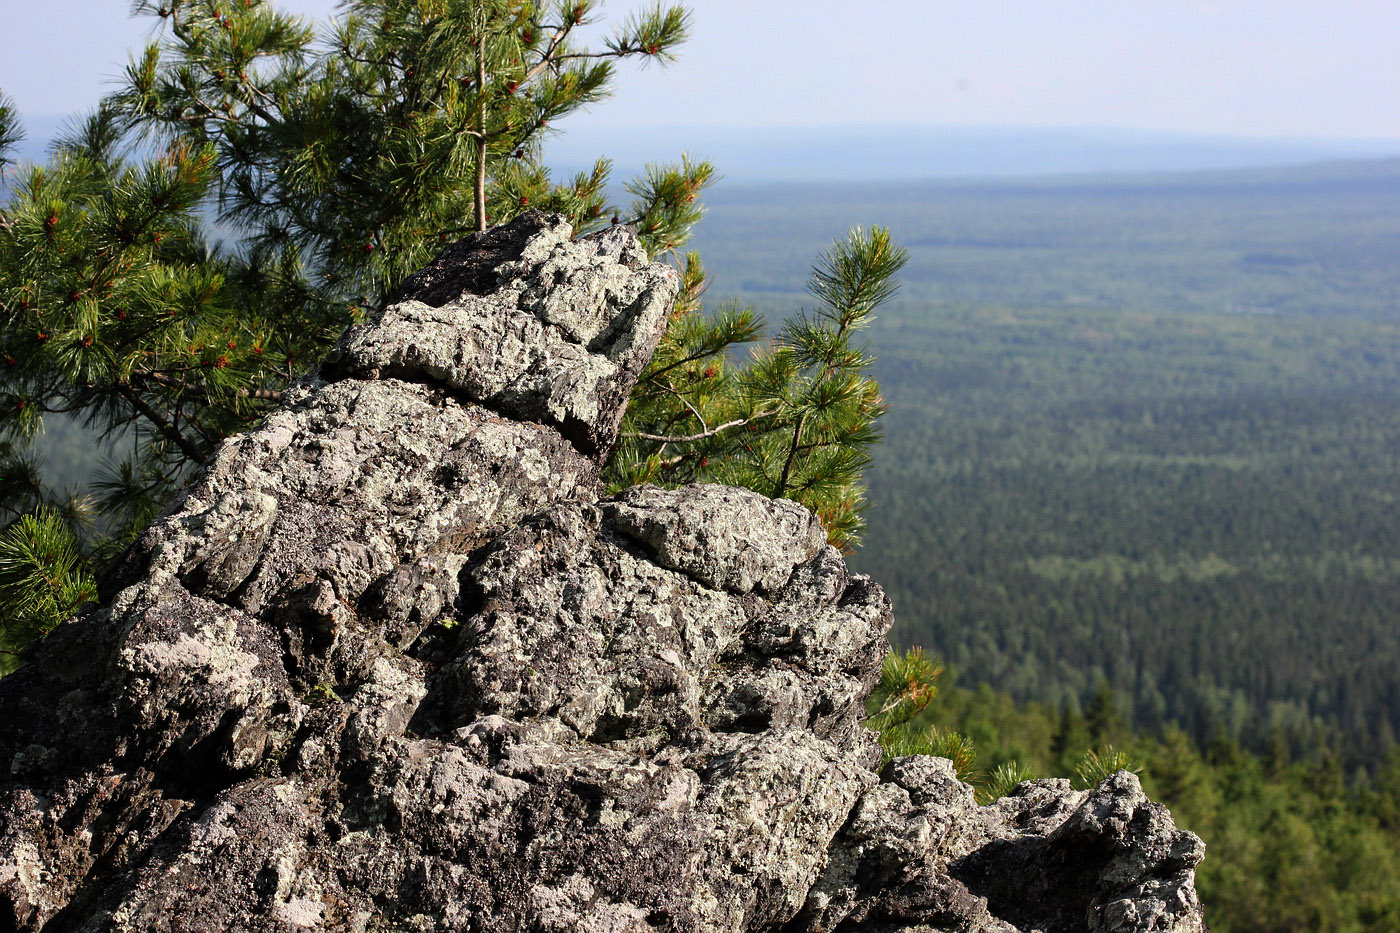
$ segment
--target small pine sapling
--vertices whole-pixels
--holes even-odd
[[[1144,766],[1137,762],[1127,753],[1116,749],[1110,744],[1099,748],[1087,750],[1076,766],[1073,784],[1077,789],[1089,789],[1121,770],[1126,770],[1135,774],[1140,774]]]
[[[989,772],[977,790],[978,802],[985,805],[1012,793],[1018,785],[1026,781],[1036,780],[1036,776],[1033,770],[1015,758],[998,765]]]

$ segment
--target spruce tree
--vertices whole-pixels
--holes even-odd
[[[1085,749],[1092,744],[1083,719],[1071,709],[1068,700],[1062,702],[1058,724],[1050,743],[1050,756],[1057,773],[1070,773]]]
[[[558,182],[540,161],[551,123],[605,96],[618,60],[668,63],[688,33],[688,11],[661,5],[628,18],[599,46],[580,45],[578,35],[595,17],[589,0],[353,0],[324,34],[264,0],[156,0],[135,8],[163,24],[163,38],[131,61],[123,87],[60,140],[43,168],[6,165],[19,130],[12,106],[0,99],[0,168],[7,174],[0,226],[0,470],[7,476],[0,539],[0,628],[12,649],[76,609],[93,578],[229,435],[252,425],[294,379],[313,368],[344,328],[382,308],[404,277],[426,264],[444,244],[533,207],[562,212],[580,235],[613,223],[628,223],[654,258],[674,257],[703,211],[698,197],[715,175],[707,162],[654,166],[625,187],[633,198],[625,208],[609,202],[610,163]],[[675,258],[685,281],[669,331],[631,400],[622,440],[607,473],[612,485],[720,480],[799,500],[823,516],[834,543],[850,545],[860,533],[861,477],[882,405],[858,337],[875,307],[890,296],[903,254],[882,230],[841,241],[819,262],[811,283],[818,310],[796,318],[745,360],[737,350],[763,333],[755,313],[730,306],[708,314],[699,302],[706,278],[697,255]],[[74,416],[133,452],[101,479],[86,503],[46,488],[29,448],[46,415]]]
[[[1106,679],[1101,677],[1094,693],[1084,710],[1084,719],[1090,745],[1097,746],[1116,740],[1124,727],[1123,719],[1118,710],[1114,692]]]

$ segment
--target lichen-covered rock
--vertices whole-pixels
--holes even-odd
[[[188,492],[144,534],[105,586],[103,606],[60,627],[0,689],[0,930],[91,931],[228,930],[647,931],[1203,930],[1191,880],[1202,849],[1123,772],[1087,793],[1040,781],[980,809],[942,759],[902,758],[884,767],[860,713],[884,654],[890,604],[871,580],[851,575],[810,512],[730,487],[640,488],[600,501],[597,474],[632,386],[662,329],[676,283],[622,228],[575,241],[559,218],[532,214],[445,250],[376,321],[348,333],[329,362],[254,431],[226,443]]]
[[[664,330],[677,278],[667,266],[649,265],[644,252],[626,229],[619,227],[573,242],[570,228],[559,217],[530,211],[511,224],[525,239],[518,251],[505,248],[506,239],[494,231],[479,238],[490,241],[488,254],[499,263],[489,272],[471,257],[455,264],[445,256],[407,282],[400,301],[388,307],[371,325],[351,329],[332,355],[327,368],[333,372],[424,381],[517,419],[554,426],[588,455],[606,451],[615,439],[628,393]],[[450,255],[472,257],[482,251],[470,241],[450,250]]]

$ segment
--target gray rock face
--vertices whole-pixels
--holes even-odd
[[[640,488],[600,501],[597,475],[634,382],[663,329],[676,281],[620,229],[575,241],[559,219],[534,213],[446,250],[376,322],[350,331],[327,363],[255,431],[227,442],[192,488],[145,533],[106,586],[103,606],[60,627],[19,672],[0,681],[0,930],[795,931],[1202,931],[1192,880],[1202,847],[1123,772],[1087,793],[1040,781],[981,809],[942,759],[902,758],[877,771],[879,748],[858,719],[884,652],[891,609],[877,585],[848,571],[808,511],[726,487]]]
[[[494,232],[456,246],[406,283],[401,302],[391,306],[371,325],[351,329],[329,361],[330,372],[379,378],[390,376],[425,382],[519,420],[540,422],[556,428],[588,455],[604,451],[613,443],[631,386],[651,356],[664,329],[677,278],[668,267],[648,264],[643,250],[625,228],[616,227],[577,243],[570,239],[571,229],[558,217],[531,211],[510,225],[528,236],[520,250],[507,249],[508,238]],[[495,262],[494,283],[482,267],[482,252]]]

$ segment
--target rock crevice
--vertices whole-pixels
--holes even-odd
[[[1037,781],[984,808],[941,759],[903,758],[884,766],[861,712],[886,648],[891,606],[872,580],[850,574],[814,516],[796,504],[726,487],[640,488],[602,499],[597,470],[616,436],[628,395],[664,329],[677,284],[621,227],[575,241],[563,220],[535,212],[444,250],[376,320],[348,331],[319,374],[302,382],[255,431],[227,441],[191,488],[144,533],[106,584],[101,607],[60,627],[18,672],[0,681],[0,930],[823,931],[1202,931],[1192,878],[1202,847],[1123,772],[1088,793]]]

